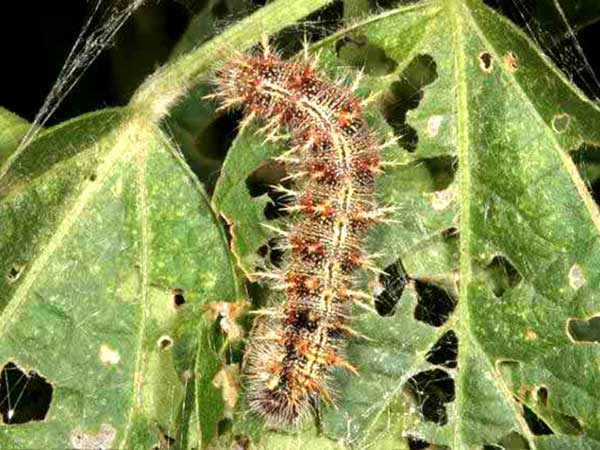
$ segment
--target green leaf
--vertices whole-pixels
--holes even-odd
[[[0,446],[4,448],[59,448],[84,446],[97,441],[110,448],[148,448],[178,434],[186,419],[189,427],[196,428],[194,445],[214,437],[220,417],[221,392],[210,385],[222,361],[213,322],[202,318],[206,303],[218,301],[233,301],[243,297],[228,250],[227,240],[209,205],[204,192],[171,143],[160,130],[125,110],[108,110],[84,116],[44,132],[11,162],[1,175],[2,195],[0,206],[0,293],[0,363],[4,368],[9,361],[26,374],[34,370],[52,387],[52,398],[43,422],[30,421],[0,428]],[[6,386],[8,407],[19,412],[19,399],[25,388]],[[186,387],[194,391],[191,411],[185,409]],[[177,307],[174,302],[174,289],[180,290],[187,303]]]
[[[317,45],[322,52],[322,69],[332,77],[367,64],[360,94],[378,96],[369,111],[369,122],[381,138],[395,130],[404,149],[393,148],[383,156],[396,167],[389,167],[378,183],[380,203],[397,206],[396,224],[373,228],[367,247],[383,254],[381,269],[400,262],[412,280],[390,317],[357,311],[356,327],[371,339],[350,342],[349,358],[361,371],[361,377],[339,374],[335,385],[340,394],[337,408],[324,412],[321,437],[309,423],[302,431],[302,446],[309,446],[326,435],[336,442],[355,447],[400,448],[409,436],[458,449],[480,448],[484,445],[505,445],[509,448],[572,448],[594,448],[600,445],[600,402],[597,395],[599,343],[580,341],[569,328],[570,319],[585,320],[599,313],[597,264],[598,258],[599,213],[569,154],[586,142],[600,142],[600,111],[558,71],[531,41],[512,24],[477,1],[446,0],[403,7],[359,23]],[[260,223],[280,224],[265,217],[266,195],[253,197],[247,185],[263,174],[267,159],[286,149],[264,145],[252,129],[238,138],[226,159],[212,202],[231,224],[233,251],[241,267],[249,273],[266,264],[264,247],[274,235]],[[436,342],[451,329],[458,339],[457,369],[427,361]],[[262,429],[241,405],[234,430],[267,447],[273,436],[284,439],[280,433]],[[419,312],[438,308],[450,305],[442,324],[433,324]],[[536,421],[544,424],[553,435],[537,436]],[[292,433],[281,447],[297,445],[299,438]],[[377,285],[378,279],[370,278],[368,286]],[[407,139],[413,129],[418,140]]]
[[[123,448],[206,447],[226,422],[227,408],[236,395],[216,387],[216,377],[228,362],[231,349],[222,320],[208,314],[217,304],[244,300],[246,296],[229,250],[226,233],[211,207],[202,186],[188,168],[176,147],[158,126],[172,104],[212,69],[230,44],[249,46],[264,32],[275,31],[324,4],[328,0],[312,0],[295,6],[288,0],[279,1],[203,47],[196,49],[155,74],[135,95],[129,108],[108,110],[83,116],[48,130],[13,156],[0,170],[0,324],[1,410],[6,425],[0,428],[0,448]],[[276,7],[290,5],[282,19]]]
[[[25,136],[31,125],[25,120],[5,109],[0,107],[0,167],[4,162],[17,148],[21,140]]]
[[[238,137],[228,155],[211,204],[176,148],[158,125],[175,103],[203,81],[232,48],[248,48],[262,34],[275,32],[325,4],[328,0],[279,0],[269,5],[204,45],[180,56],[145,82],[127,108],[96,112],[45,131],[0,168],[0,372],[1,412],[11,424],[0,427],[0,448],[167,448],[253,446],[260,448],[410,448],[407,436],[462,450],[496,444],[509,448],[596,448],[600,439],[597,321],[598,212],[568,152],[600,142],[600,112],[511,24],[475,0],[439,0],[398,8],[356,24],[316,45],[322,49],[322,69],[331,76],[354,74],[364,65],[366,75],[358,95],[373,96],[367,119],[381,140],[395,133],[400,142],[383,153],[389,165],[377,184],[381,204],[396,206],[393,223],[372,228],[366,247],[383,255],[379,261],[389,278],[363,276],[360,282],[368,289],[387,288],[395,305],[382,316],[357,310],[354,326],[371,339],[350,341],[348,357],[360,370],[360,377],[337,373],[338,407],[325,410],[318,428],[307,422],[300,430],[267,430],[249,414],[242,398],[230,424],[228,407],[236,393],[235,378],[227,390],[216,382],[222,369],[239,360],[238,344],[225,340],[223,316],[216,321],[206,313],[215,302],[242,301],[246,296],[235,266],[248,274],[265,264],[264,249],[274,235],[260,223],[282,224],[265,216],[269,200],[261,186],[282,175],[264,164],[285,147],[266,145],[249,132]],[[40,403],[52,388],[49,410],[39,418],[15,424],[29,412],[21,404],[43,408],[25,396],[35,395]],[[434,353],[453,335],[458,341],[457,368]],[[210,108],[199,111],[191,131],[211,121]],[[404,270],[410,278],[405,290],[392,289]],[[252,285],[256,303],[269,293]],[[229,222],[230,243],[217,215]],[[24,383],[38,386],[32,395]]]

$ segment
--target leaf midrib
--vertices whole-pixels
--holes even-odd
[[[463,46],[463,23],[459,9],[462,4],[461,0],[450,0],[450,16],[453,23],[453,41],[455,53],[454,72],[455,70],[457,131],[457,156],[460,163],[457,172],[457,176],[460,199],[459,210],[459,281],[459,300],[454,315],[460,318],[460,345],[464,348],[466,341],[463,336],[468,334],[469,342],[473,339],[469,332],[469,315],[468,308],[465,304],[472,275],[472,268],[469,256],[470,252],[470,190],[471,182],[470,171],[468,170],[469,162],[468,107],[466,76],[466,57]],[[454,418],[453,448],[460,449],[463,441],[461,434],[462,430],[461,421]],[[456,388],[455,393],[456,417],[461,417],[462,401],[462,389]],[[460,350],[457,356],[459,368],[462,364],[461,354],[464,358],[464,350]]]
[[[133,376],[133,387],[129,411],[122,440],[117,448],[125,448],[140,398],[142,397],[140,393],[143,387],[145,358],[146,354],[143,350],[143,346],[147,319],[150,315],[150,306],[148,302],[149,272],[148,264],[150,239],[149,235],[147,190],[146,181],[146,166],[151,130],[144,128],[141,132],[144,138],[137,136],[139,142],[145,142],[147,145],[138,145],[138,151],[134,153],[136,158],[136,182],[138,215],[139,219],[140,237],[139,259],[141,279],[140,284],[140,302],[142,309],[142,319],[138,331],[138,335],[135,352],[136,358]],[[123,135],[124,140],[130,136]]]
[[[454,313],[456,317],[460,317],[459,325],[462,350],[458,351],[458,366],[464,366],[467,361],[465,347],[470,344],[473,350],[482,356],[490,373],[494,373],[493,364],[471,331],[470,322],[470,316],[467,299],[469,287],[473,280],[473,270],[471,256],[471,219],[470,215],[472,184],[470,166],[470,152],[471,146],[469,132],[469,116],[467,72],[467,60],[463,38],[465,33],[463,11],[465,10],[463,0],[450,0],[450,17],[454,24],[453,40],[455,53],[456,107],[457,123],[457,155],[460,163],[457,175],[460,197],[459,228],[460,232],[459,243],[459,299],[457,307]],[[460,385],[462,378],[459,373],[455,402],[456,413],[454,422],[453,447],[459,449],[464,448],[462,412],[463,400],[462,396],[463,390]],[[521,425],[521,431],[527,435],[528,441],[532,442],[532,437],[519,414],[512,400],[508,399],[508,404],[513,411],[513,415]],[[464,15],[470,17],[468,8]]]
[[[455,70],[457,107],[457,152],[460,163],[457,177],[460,191],[460,212],[459,273],[460,281],[458,306],[455,312],[460,318],[461,340],[461,347],[465,347],[466,341],[482,356],[490,373],[494,373],[493,363],[476,338],[471,332],[469,310],[466,300],[468,296],[468,289],[473,279],[473,269],[470,255],[471,245],[470,211],[471,201],[470,195],[471,191],[470,152],[469,123],[467,68],[467,61],[463,39],[464,33],[464,18],[468,20],[480,39],[491,49],[494,56],[498,61],[498,55],[496,50],[485,37],[469,11],[469,7],[460,0],[451,0],[451,16],[454,23],[454,46],[456,54]],[[513,415],[521,426],[521,431],[535,449],[533,437],[511,398],[505,399],[512,411]],[[517,91],[525,101],[527,107],[533,110],[534,117],[542,123],[543,128],[547,133],[547,127],[541,118],[538,111],[529,102],[520,85],[516,82],[515,77],[509,74],[510,83],[516,86]],[[463,448],[461,420],[454,420],[454,448]],[[463,390],[459,386],[456,390],[456,418],[462,417],[461,409],[463,404],[461,396]],[[509,397],[510,391],[501,379],[495,377],[503,394]],[[552,134],[554,145],[564,163],[564,154],[561,150],[556,139]],[[459,361],[464,356],[465,350],[458,352]],[[573,179],[572,171],[566,166],[566,168]],[[466,358],[458,364],[464,364]]]

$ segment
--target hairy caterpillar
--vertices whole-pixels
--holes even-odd
[[[255,118],[265,121],[263,129],[267,140],[286,135],[291,148],[277,159],[285,164],[290,178],[296,181],[296,190],[278,188],[293,200],[288,208],[296,217],[285,232],[286,261],[283,268],[262,275],[284,292],[285,302],[260,312],[245,356],[244,376],[249,407],[270,425],[275,426],[298,422],[319,402],[334,403],[329,380],[334,367],[341,367],[356,373],[356,369],[343,358],[344,341],[355,332],[347,324],[351,303],[371,300],[371,296],[356,288],[354,278],[357,268],[371,268],[369,257],[364,254],[363,244],[369,225],[385,219],[386,209],[376,207],[374,181],[380,169],[380,149],[363,116],[361,103],[348,86],[328,80],[317,72],[315,60],[306,56],[303,62],[284,61],[264,44],[261,55],[238,54],[225,63],[218,72],[218,91],[212,96],[220,99],[222,108],[242,107],[245,113],[242,128]]]

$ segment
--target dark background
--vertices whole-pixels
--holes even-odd
[[[32,121],[54,82],[93,5],[93,0],[55,0],[36,2],[22,1],[3,6],[0,18],[1,72],[0,105],[28,120]],[[205,0],[150,0],[132,15],[118,33],[112,45],[105,49],[66,98],[46,125],[51,125],[80,114],[105,107],[125,104],[137,86],[151,73],[167,59],[171,49],[185,30],[189,20],[204,6]],[[543,0],[498,0],[484,0],[487,4],[500,10],[521,26],[526,25],[528,12],[538,16],[533,22],[537,27],[553,36],[561,36],[560,30],[552,30],[553,24],[542,12],[548,10]],[[600,22],[595,22],[578,30],[578,40],[595,73],[600,75]],[[600,97],[600,86],[595,85],[589,73],[579,76],[575,68],[578,61],[571,49],[562,41],[556,54],[571,55],[566,61],[557,60],[557,64],[563,68],[590,97]],[[236,1],[224,0],[213,9],[217,17],[231,21],[231,5]],[[238,0],[246,11],[257,7],[265,1]],[[384,8],[394,1],[372,0],[377,2],[376,7]],[[594,22],[594,18],[576,17],[577,22]],[[113,0],[103,0],[104,8]],[[581,0],[565,0],[565,2],[576,2]]]

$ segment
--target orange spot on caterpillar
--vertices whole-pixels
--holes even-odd
[[[299,341],[296,345],[296,349],[299,355],[305,356],[309,353],[310,347],[310,343],[307,341],[303,340],[299,340]]]
[[[339,298],[344,299],[348,299],[349,297],[349,293],[347,288],[343,286],[339,288],[338,289],[337,291]]]
[[[315,206],[315,210],[320,217],[325,218],[332,218],[334,215],[334,210],[332,205],[330,201],[325,201]]]
[[[318,281],[317,277],[313,277],[307,277],[304,282],[305,287],[311,290],[316,290],[318,287]]]

